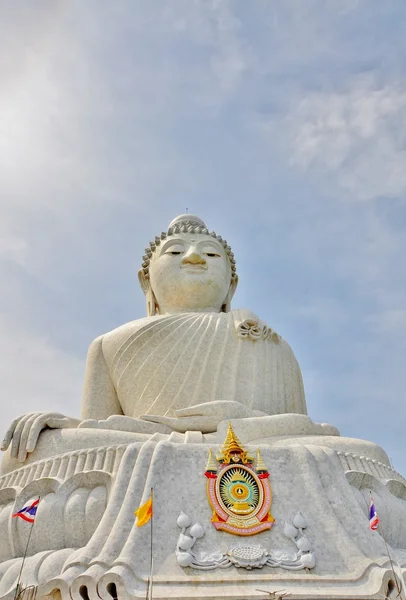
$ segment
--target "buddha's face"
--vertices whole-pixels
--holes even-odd
[[[185,233],[169,237],[156,249],[150,263],[149,270],[150,284],[159,307],[160,314],[189,311],[208,311],[219,312],[225,301],[230,288],[231,278],[231,265],[223,247],[217,240],[210,236],[202,234],[191,234]]]

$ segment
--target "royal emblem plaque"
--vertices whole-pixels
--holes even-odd
[[[271,514],[272,492],[269,477],[269,473],[258,448],[255,461],[240,443],[233,430],[231,424],[229,424],[227,435],[220,454],[215,459],[212,450],[210,450],[205,473],[207,480],[207,496],[213,511],[212,522],[215,528],[233,534],[243,536],[254,535],[272,527],[274,520]]]

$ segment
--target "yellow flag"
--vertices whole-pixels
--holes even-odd
[[[134,514],[137,518],[137,527],[140,527],[144,525],[149,522],[149,521],[153,515],[152,496],[147,501],[136,510]]]

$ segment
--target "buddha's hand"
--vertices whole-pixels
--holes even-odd
[[[7,431],[4,439],[1,445],[1,450],[5,451],[11,444],[10,457],[18,460],[22,462],[26,460],[28,453],[32,452],[35,448],[41,431],[46,428],[62,429],[67,428],[76,428],[80,422],[79,419],[70,418],[58,413],[29,413],[14,419]]]
[[[189,431],[199,431],[203,433],[211,433],[216,431],[219,423],[224,420],[262,416],[266,415],[263,412],[251,409],[236,401],[213,401],[196,405],[175,411],[176,417],[172,417],[149,415],[144,415],[140,417],[144,420],[166,425],[175,431],[182,433]]]
[[[113,415],[103,420],[87,419],[82,421],[78,427],[79,428],[104,429],[124,432],[150,434],[159,433],[171,433],[171,429],[163,425],[152,423],[148,423],[141,419],[120,415]]]

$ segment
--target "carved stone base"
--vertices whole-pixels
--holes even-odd
[[[38,600],[47,597],[75,600],[86,598],[101,600],[145,598],[149,569],[150,525],[136,528],[134,510],[148,498],[150,487],[154,488],[154,530],[153,545],[154,567],[153,599],[270,599],[272,591],[285,590],[291,600],[361,599],[385,597],[394,578],[384,543],[379,533],[369,530],[368,499],[371,488],[399,580],[406,569],[406,488],[401,477],[391,472],[390,467],[362,458],[340,455],[332,448],[302,442],[261,446],[261,454],[269,470],[273,494],[272,512],[275,522],[272,529],[246,539],[215,529],[211,522],[212,512],[207,500],[205,470],[209,447],[200,436],[186,434],[166,439],[69,452],[51,461],[40,461],[0,479],[5,486],[0,492],[0,600],[12,600],[30,525],[18,519],[12,519],[10,514],[36,495],[42,496],[22,578],[23,584],[35,586]],[[200,557],[216,553],[233,563],[224,569],[200,570],[179,564],[176,549],[179,536],[178,516],[181,510],[202,525],[203,534],[194,548]],[[298,556],[298,538],[288,538],[287,533],[298,511],[305,515],[307,546]],[[289,571],[276,564],[278,552],[294,561],[303,554],[314,554],[314,562],[297,563],[299,570]],[[242,568],[248,559],[264,563]],[[243,550],[246,545],[259,550]],[[245,441],[235,424],[236,433]],[[353,460],[354,469],[347,468]]]

